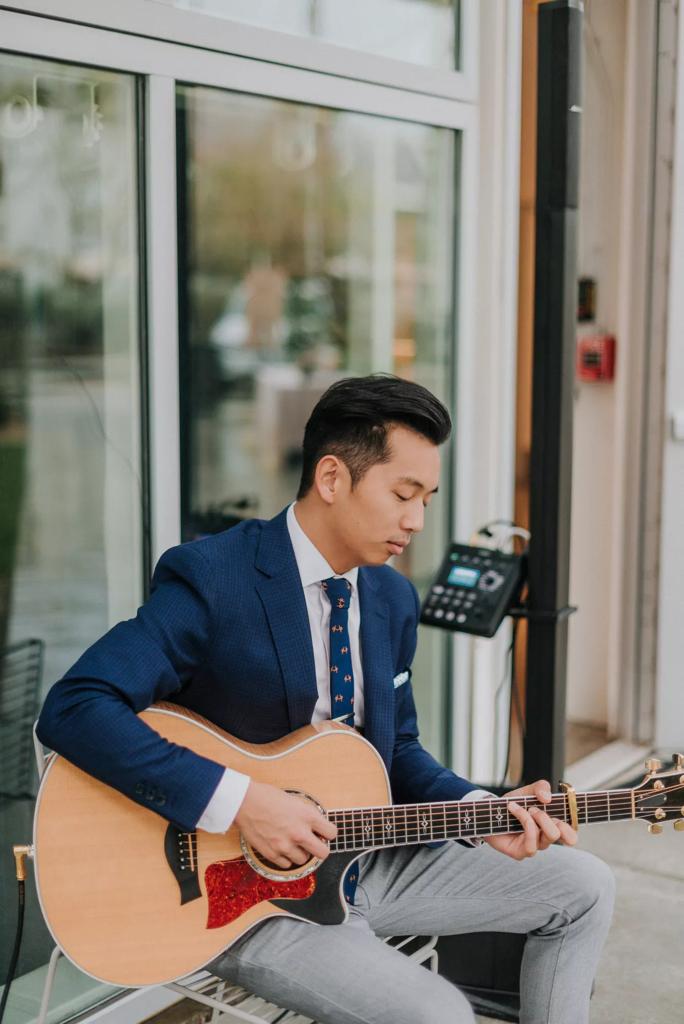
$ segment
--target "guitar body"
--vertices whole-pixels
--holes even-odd
[[[181,833],[151,810],[147,810],[55,755],[45,770],[37,801],[34,830],[36,884],[44,916],[57,944],[80,969],[98,979],[127,988],[168,982],[200,968],[265,918],[287,914],[320,923],[342,923],[348,915],[342,897],[342,876],[359,852],[331,854],[313,873],[297,878],[276,869],[268,879],[255,871],[244,857],[237,828],[233,827],[225,834]],[[352,729],[327,722],[303,728],[277,742],[263,745],[245,744],[184,709],[159,704],[139,716],[164,738],[260,781],[308,795],[325,809],[390,805],[391,796],[384,764],[374,748]]]

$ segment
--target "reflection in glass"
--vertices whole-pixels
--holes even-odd
[[[2,55],[0,62],[0,578],[0,746],[14,755],[1,761],[0,832],[8,841],[28,841],[36,779],[32,764],[30,730],[41,695],[112,622],[133,613],[141,595],[141,495],[136,232],[135,82],[127,76]],[[41,922],[35,893],[27,895],[28,918],[19,973],[28,973],[47,960],[52,944]],[[1,914],[0,975],[4,978],[12,942],[13,914]],[[83,1006],[101,995],[102,988],[89,979],[70,990],[76,1004]],[[10,858],[0,863],[10,893],[13,885]]]
[[[183,9],[301,36],[311,37],[375,55],[448,70],[460,67],[459,50],[460,0],[331,0],[238,0],[155,0]]]
[[[389,371],[420,381],[448,403],[452,327],[451,302],[455,134],[449,130],[211,90],[184,88],[179,92],[180,144],[186,163],[179,236],[186,267],[181,273],[182,300],[183,518],[184,539],[219,530],[251,515],[269,519],[294,498],[299,480],[301,439],[310,410],[329,384],[345,375]],[[439,753],[443,734],[443,642],[435,631],[422,631],[416,674],[426,740]],[[448,479],[439,500],[432,505],[425,530],[396,564],[425,588],[446,540]]]

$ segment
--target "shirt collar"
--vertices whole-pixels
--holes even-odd
[[[299,523],[294,512],[295,503],[291,503],[287,511],[286,522],[303,588],[314,583],[318,583],[333,576],[339,575],[350,582],[354,590],[357,584],[358,570],[357,566],[343,574],[336,574],[327,561],[306,534]]]

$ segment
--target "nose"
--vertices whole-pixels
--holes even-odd
[[[418,501],[407,503],[411,507],[405,507],[400,522],[401,529],[409,533],[413,533],[422,531],[424,524],[424,514],[425,510],[422,501]]]

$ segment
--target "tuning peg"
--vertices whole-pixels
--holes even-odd
[[[684,755],[680,753],[675,753],[673,756],[674,764],[675,768],[679,770],[684,769]]]
[[[660,835],[663,831],[663,826],[655,823],[651,823],[648,827],[649,833],[653,835]]]
[[[645,763],[646,770],[650,773],[656,772],[662,767],[662,763],[659,759],[655,758],[648,758]]]
[[[674,821],[674,829],[677,831],[684,831],[684,819],[678,819]]]

